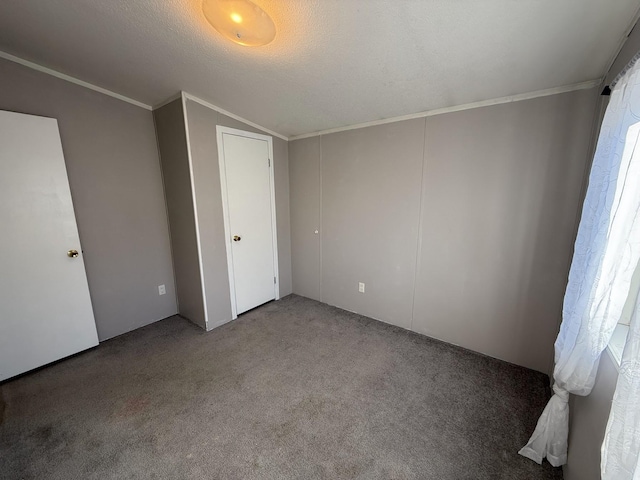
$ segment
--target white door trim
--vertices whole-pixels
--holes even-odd
[[[186,96],[181,92],[181,99],[183,114],[189,171],[194,217],[196,239],[198,260],[204,312],[205,330],[209,329],[208,305],[207,301],[205,284],[204,269],[202,254],[197,200],[195,186],[194,172],[190,137],[188,115],[187,111]]]
[[[274,169],[273,152],[273,138],[269,136],[218,125],[217,126],[217,140],[223,214],[224,223],[225,241],[232,313],[232,319],[237,319],[237,309],[231,238],[229,213],[224,148],[223,139],[223,135],[227,134],[266,141],[268,145],[269,157],[269,163],[271,215],[273,242],[273,249],[274,271],[275,278],[274,287],[274,295],[276,300],[280,300],[277,237]]]

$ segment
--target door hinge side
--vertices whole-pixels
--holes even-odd
[[[268,158],[268,167],[270,167],[271,160],[272,159]]]
[[[276,278],[274,275],[274,284],[276,284]]]

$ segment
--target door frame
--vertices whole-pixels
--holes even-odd
[[[275,192],[275,183],[273,153],[273,137],[237,129],[220,125],[216,125],[217,137],[218,159],[220,178],[226,252],[232,314],[232,320],[237,319],[237,307],[235,287],[235,278],[233,266],[233,259],[230,226],[226,172],[226,163],[224,152],[223,135],[228,134],[248,138],[266,141],[268,145],[270,188],[271,215],[273,242],[273,250],[274,272],[275,279],[274,284],[274,296],[275,300],[280,300],[277,234]]]

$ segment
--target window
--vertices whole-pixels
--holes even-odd
[[[636,267],[631,283],[631,287],[619,322],[615,329],[607,349],[615,364],[619,367],[621,362],[625,343],[627,339],[631,317],[638,295],[640,288],[640,265]]]

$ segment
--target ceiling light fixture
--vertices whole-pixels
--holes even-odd
[[[259,7],[249,0],[203,0],[203,12],[208,21],[216,30],[229,39],[241,45],[248,46],[259,46],[268,44],[275,38],[276,30],[272,19]]]

